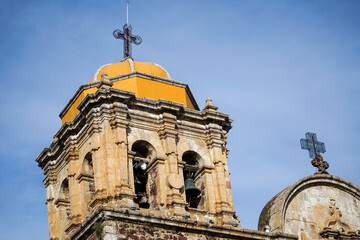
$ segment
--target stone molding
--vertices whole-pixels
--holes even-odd
[[[360,240],[360,232],[350,232],[346,233],[341,231],[336,231],[329,229],[324,229],[324,230],[320,232],[321,237],[328,239],[332,239],[351,240]]]
[[[63,151],[64,147],[70,136],[73,136],[72,142],[76,142],[77,138],[75,135],[85,130],[83,129],[87,124],[87,128],[95,129],[95,132],[101,131],[100,127],[95,127],[104,119],[99,117],[103,115],[109,108],[116,112],[118,110],[115,103],[121,103],[126,105],[130,109],[137,109],[154,114],[158,114],[166,113],[175,114],[176,118],[175,123],[179,124],[178,120],[187,120],[192,122],[196,122],[207,127],[211,136],[213,131],[220,132],[217,128],[221,128],[226,132],[230,130],[232,121],[227,114],[222,113],[212,110],[205,109],[201,111],[197,110],[193,110],[185,107],[181,104],[161,99],[157,100],[137,98],[134,93],[122,90],[111,88],[107,89],[101,88],[93,94],[88,94],[78,106],[80,113],[71,121],[64,123],[54,137],[54,141],[49,148],[45,148],[36,159],[40,167],[44,169],[48,162],[55,161]],[[215,143],[220,146],[222,141],[215,138],[209,137],[215,140],[209,140],[211,144]],[[90,135],[94,133],[94,131],[90,131]],[[125,110],[123,106],[121,111]],[[215,124],[219,126],[214,128]],[[114,113],[108,113],[111,115]]]

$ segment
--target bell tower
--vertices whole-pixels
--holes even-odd
[[[211,99],[207,99],[204,109],[200,110],[187,84],[173,80],[168,72],[158,64],[133,61],[131,53],[131,43],[141,44],[141,37],[131,34],[132,28],[128,23],[120,30],[115,30],[113,34],[115,38],[124,39],[124,61],[104,65],[97,70],[90,83],[81,85],[60,114],[62,126],[54,136],[52,144],[43,150],[36,160],[44,172],[45,177],[44,182],[47,194],[46,198],[50,240],[77,239],[99,240],[152,239],[212,239],[216,240],[229,239],[295,239],[282,237],[281,233],[275,236],[241,229],[234,208],[227,161],[226,135],[231,128],[231,120],[227,114],[219,112]]]
[[[50,239],[85,239],[95,233],[104,234],[101,228],[107,226],[101,218],[108,214],[126,214],[140,219],[145,218],[173,221],[190,222],[200,226],[216,225],[220,226],[239,227],[234,210],[227,162],[226,133],[231,129],[231,121],[227,114],[219,112],[211,99],[207,99],[205,108],[200,111],[188,85],[172,80],[166,70],[157,64],[136,62],[128,58],[119,63],[105,65],[97,71],[91,83],[82,85],[60,114],[64,124],[55,135],[52,144],[42,152],[36,160],[44,171],[45,177],[44,181],[47,191],[47,203],[49,223]]]

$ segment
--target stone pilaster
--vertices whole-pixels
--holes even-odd
[[[215,200],[214,181],[212,175],[213,171],[214,173],[214,168],[212,167],[204,167],[200,170],[199,177],[202,177],[205,185],[206,193],[206,202],[205,209],[210,212],[214,214],[216,212],[215,205],[216,201]],[[201,191],[201,186],[200,189]]]
[[[107,121],[105,121],[104,124],[104,131],[102,136],[103,140],[102,149],[104,150],[103,157],[104,172],[104,180],[106,184],[106,193],[107,199],[112,199],[115,195],[115,185],[116,187],[115,172],[119,169],[116,169],[116,166],[114,154],[114,150],[115,146],[114,141],[114,137],[113,132],[109,125]]]
[[[180,192],[180,181],[183,182],[182,174],[179,170],[178,166],[177,143],[176,144],[177,139],[176,120],[176,116],[169,113],[163,113],[159,131],[158,132],[159,136],[163,143],[164,151],[166,156],[168,172],[168,181],[167,202],[168,210],[172,211],[176,215],[181,215],[184,211],[184,207],[187,205],[183,197]]]
[[[128,144],[124,142],[120,142],[118,146],[120,162],[120,183],[117,187],[118,191],[119,191],[116,198],[120,200],[118,203],[118,206],[128,208],[132,205],[134,205],[134,201],[132,200],[136,197],[135,193],[133,170],[133,160],[135,153],[136,152],[129,151],[128,148]],[[125,133],[126,135],[126,130]]]
[[[94,208],[98,205],[106,201],[106,186],[105,177],[104,177],[106,173],[104,164],[103,153],[99,145],[100,140],[100,136],[94,136],[95,140],[94,142],[95,142],[94,146],[92,149],[93,163],[94,169],[95,191],[94,198],[90,204],[90,208]]]
[[[70,145],[68,148],[67,154],[64,158],[65,162],[68,162],[68,175],[69,189],[69,193],[70,207],[69,205],[71,215],[69,216],[70,224],[65,232],[69,233],[80,224],[81,220],[81,198],[82,192],[78,183],[76,179],[76,175],[78,171],[79,167],[79,152],[75,146]]]
[[[134,204],[133,199],[135,196],[134,188],[132,183],[133,181],[132,167],[133,155],[131,150],[129,154],[128,143],[128,129],[129,121],[127,118],[127,106],[124,104],[114,103],[116,111],[112,122],[111,123],[113,130],[115,141],[115,162],[114,166],[117,170],[115,174],[116,190],[116,199],[120,199],[120,206],[128,208],[130,205]]]
[[[227,189],[227,181],[228,173],[226,173],[226,161],[225,142],[222,136],[222,127],[216,124],[208,124],[206,134],[207,132],[207,141],[208,147],[213,165],[214,163],[215,170],[213,174],[213,178],[215,190],[215,210],[217,218],[218,224],[230,224],[234,221],[233,216],[234,212],[232,206],[229,202],[230,202]]]
[[[54,201],[54,198],[47,198],[46,202],[47,208],[48,218],[49,234],[49,238],[52,239],[58,239],[57,237],[59,234],[59,230],[57,226],[58,226],[57,220],[57,216],[56,212],[57,212]]]
[[[166,172],[165,161],[165,159],[160,157],[154,157],[156,158],[152,159],[148,166],[147,172],[148,176],[148,191],[150,207],[152,209],[161,210],[165,206],[167,189],[166,184],[167,186],[167,179],[168,181],[166,174],[162,174]]]

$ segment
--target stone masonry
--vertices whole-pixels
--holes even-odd
[[[220,113],[209,99],[204,110],[193,110],[185,107],[181,104],[164,100],[155,100],[135,97],[134,93],[112,88],[110,83],[98,84],[98,91],[87,95],[78,106],[79,112],[73,120],[65,123],[55,135],[51,146],[43,151],[36,160],[45,173],[44,183],[46,187],[50,240],[75,239],[233,239],[296,239],[296,236],[279,233],[274,234],[241,229],[240,225],[234,210],[227,160],[226,135],[232,126],[228,114]],[[190,175],[195,186],[201,193],[190,203],[186,196],[184,183],[185,173]],[[146,171],[138,168],[145,163]]]

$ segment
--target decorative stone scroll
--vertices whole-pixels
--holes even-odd
[[[311,162],[314,167],[318,168],[318,172],[315,174],[327,174],[329,173],[325,170],[329,168],[329,166],[328,162],[324,161],[322,156],[319,154],[311,161],[313,162]]]

